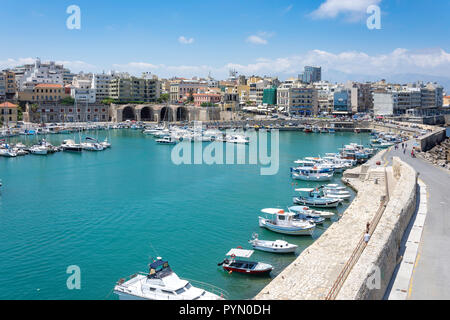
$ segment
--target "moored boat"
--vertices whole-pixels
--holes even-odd
[[[118,295],[120,300],[223,300],[225,295],[220,289],[206,284],[201,285],[208,287],[209,291],[192,285],[190,281],[179,278],[172,270],[167,262],[158,257],[157,260],[150,264],[150,269],[148,273],[140,273],[130,276],[129,279],[120,279],[114,288],[114,293]],[[216,293],[209,292],[214,290]]]
[[[276,253],[294,253],[298,247],[297,245],[291,244],[283,240],[270,241],[264,240],[260,240],[258,236],[259,235],[255,233],[254,235],[253,233],[252,239],[248,241],[252,245],[253,249],[267,252]]]
[[[335,199],[321,196],[320,193],[313,188],[300,188],[295,191],[300,192],[300,196],[294,198],[293,200],[294,204],[302,205],[321,208],[335,208],[343,201],[340,199]]]
[[[259,226],[267,229],[274,232],[284,234],[298,236],[302,236],[304,235],[311,236],[314,232],[316,225],[310,221],[306,220],[295,220],[294,218],[295,214],[291,212],[286,212],[281,209],[272,208],[262,209],[262,213],[270,216],[270,218],[266,217],[259,217]]]
[[[273,270],[273,266],[267,263],[250,261],[242,259],[235,259],[238,258],[242,258],[249,259],[254,252],[253,250],[247,250],[240,248],[232,249],[226,254],[226,259],[217,265],[224,267],[222,268],[230,273],[234,272],[252,275],[267,275]]]

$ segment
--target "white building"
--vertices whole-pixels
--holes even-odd
[[[379,92],[375,92],[374,94],[373,92],[374,114],[376,116],[389,116],[394,115],[395,110],[397,109],[398,103],[398,97],[396,92],[384,92],[386,93]]]
[[[55,62],[51,61],[47,63],[42,63],[38,57],[34,65],[27,65],[17,68],[19,73],[16,73],[16,79],[18,91],[23,91],[27,88],[33,88],[37,84],[57,84],[64,85],[64,75],[66,72],[62,65],[57,65]]]

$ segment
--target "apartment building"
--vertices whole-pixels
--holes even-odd
[[[40,59],[37,59],[34,64],[21,66],[13,70],[16,75],[16,82],[18,91],[23,91],[26,89],[34,88],[33,87],[38,84],[55,84],[64,85],[64,75],[65,73],[67,78],[67,73],[62,65],[57,65],[55,62],[51,61],[47,63],[42,63]]]
[[[350,89],[340,88],[341,89],[337,89],[334,93],[333,106],[333,111],[332,113],[336,115],[351,115],[352,113],[351,91]]]
[[[207,81],[193,80],[186,80],[176,80],[171,83],[170,88],[170,103],[176,103],[181,102],[184,98],[191,94],[197,93],[200,90],[207,90],[208,86]]]
[[[304,67],[304,71],[303,73],[299,75],[299,80],[300,80],[304,83],[311,84],[315,82],[320,82],[322,79],[322,72],[321,67],[306,66]]]
[[[17,122],[18,110],[18,106],[12,103],[8,102],[2,102],[4,103],[0,103],[0,122],[3,124],[15,123]]]
[[[318,111],[318,96],[317,91],[314,87],[310,86],[302,87],[304,86],[293,86],[289,84],[284,84],[278,87],[277,92],[277,104],[280,110],[289,113],[293,115],[317,115]]]
[[[221,95],[217,93],[209,92],[206,92],[202,93],[193,93],[194,100],[194,104],[197,108],[202,106],[202,104],[206,104],[210,105],[219,103],[221,100]]]
[[[14,99],[15,96],[17,91],[15,76],[14,72],[13,72],[9,70],[5,70],[1,72],[0,73],[0,101]]]
[[[27,88],[23,91],[18,91],[18,99],[19,101],[35,103],[40,104],[53,103],[58,102],[63,99],[71,95],[65,92],[65,88],[60,84],[49,84],[45,83],[43,84],[37,84],[32,88]]]
[[[134,76],[122,75],[121,76],[115,77],[111,79],[109,89],[109,97],[120,102],[141,102],[150,103],[155,102],[160,96],[160,85],[159,81],[156,76],[150,79],[146,78],[138,78]]]

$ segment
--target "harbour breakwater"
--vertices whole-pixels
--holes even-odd
[[[401,238],[415,209],[417,174],[412,168],[398,159],[394,159],[393,167],[386,168],[378,165],[385,151],[382,151],[365,165],[345,171],[343,180],[359,192],[357,196],[339,221],[335,223],[255,297],[256,300],[265,299],[319,300],[328,299],[381,299],[389,282],[397,261]],[[381,280],[376,288],[366,285],[374,267],[378,268]],[[367,245],[363,240],[368,221],[370,225],[372,237]]]

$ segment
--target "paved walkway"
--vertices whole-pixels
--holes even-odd
[[[414,139],[408,142],[408,149],[404,155],[401,147],[397,150],[391,149],[385,154],[384,158],[389,164],[392,164],[392,157],[396,156],[412,166],[419,174],[419,178],[426,184],[427,192],[427,214],[417,256],[412,273],[407,299],[450,299],[450,212],[450,174],[447,170],[435,166],[422,159],[411,157],[411,149],[414,143]]]

